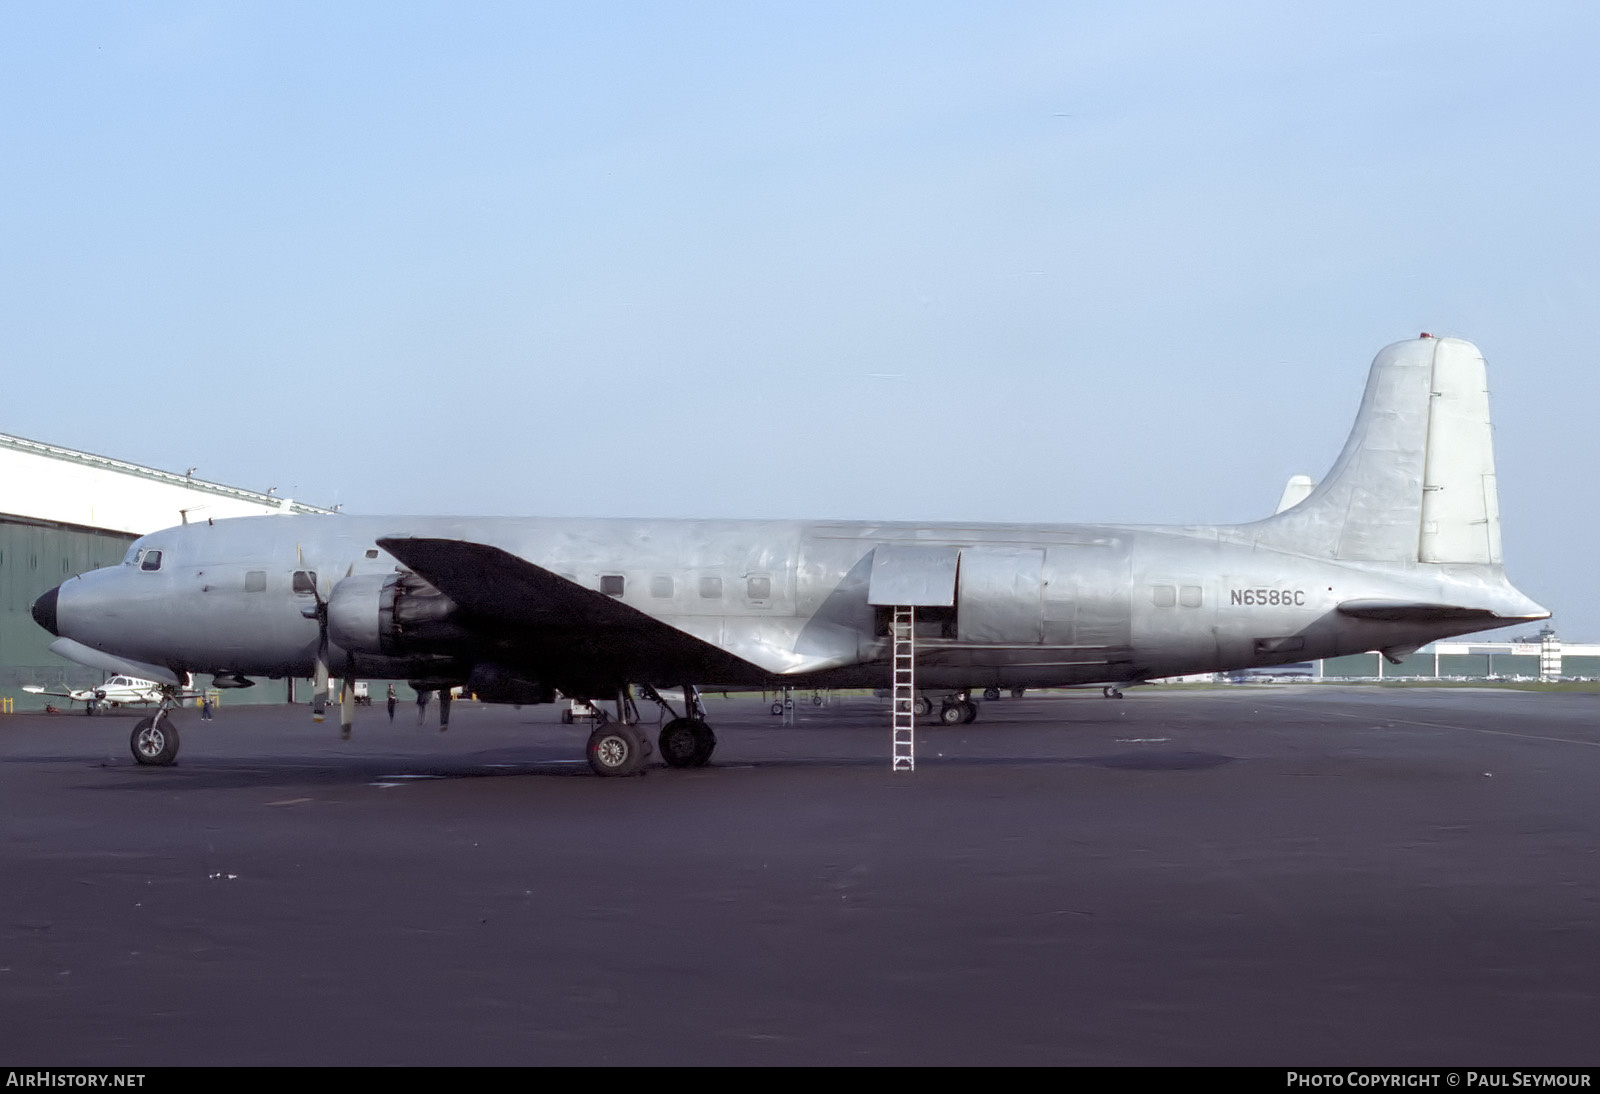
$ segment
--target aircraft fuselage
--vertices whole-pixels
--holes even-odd
[[[368,607],[350,597],[403,567],[376,542],[395,535],[489,544],[728,652],[744,666],[692,681],[704,687],[884,686],[888,648],[885,608],[868,602],[874,555],[880,548],[942,548],[956,559],[951,606],[920,609],[918,684],[927,687],[1029,687],[1123,681],[1294,662],[1380,648],[1406,648],[1494,623],[1350,618],[1337,605],[1363,599],[1481,605],[1509,616],[1503,591],[1474,567],[1404,566],[1311,558],[1261,547],[1243,526],[1161,528],[1079,525],[915,525],[826,522],[272,516],[176,527],[139,539],[122,565],[85,574],[60,586],[52,630],[95,649],[185,672],[278,677],[311,675],[319,643],[318,601],[327,601],[336,621],[328,658],[335,674],[377,678],[465,678],[475,663],[495,662],[567,690],[582,690],[581,667],[563,667],[560,651],[497,642],[494,637],[404,633],[387,653],[370,641],[339,645]],[[609,674],[664,687],[685,682],[653,674],[648,656],[632,663],[621,649]]]

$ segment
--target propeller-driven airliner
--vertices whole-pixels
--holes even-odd
[[[1426,335],[1389,346],[1375,358],[1352,432],[1328,475],[1287,492],[1278,512],[1250,523],[1159,527],[1085,524],[936,524],[832,521],[379,517],[286,514],[191,523],[141,537],[120,564],[74,577],[38,598],[32,612],[65,657],[158,681],[175,697],[186,673],[214,673],[216,686],[245,686],[254,678],[315,677],[322,698],[329,678],[392,679],[445,694],[460,685],[487,702],[541,703],[563,696],[626,704],[632,686],[670,714],[654,744],[669,767],[705,765],[717,744],[696,689],[885,688],[897,668],[896,620],[909,620],[918,694],[937,701],[943,722],[971,720],[974,690],[1099,685],[1112,689],[1160,677],[1282,664],[1377,649],[1396,662],[1435,639],[1546,618],[1550,613],[1512,586],[1504,573],[1484,358],[1470,342]],[[638,773],[654,748],[637,725],[620,716],[593,725],[585,754],[597,775]],[[179,747],[170,702],[133,729],[132,752],[140,763],[171,764]],[[660,693],[681,686],[680,710]]]

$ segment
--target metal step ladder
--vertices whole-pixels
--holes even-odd
[[[915,668],[914,607],[897,605],[893,610],[892,632],[892,771],[914,771]]]

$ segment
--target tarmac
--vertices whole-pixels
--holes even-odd
[[[381,707],[362,709],[350,742],[300,707],[224,707],[212,724],[182,713],[183,752],[173,768],[136,766],[126,743],[137,715],[0,715],[0,1066],[693,1064],[1463,1066],[1594,1066],[1600,1057],[1600,695],[1495,690],[1284,686],[1131,691],[1122,702],[1083,692],[985,703],[975,725],[919,728],[916,771],[891,773],[887,702],[858,696],[815,707],[805,692],[788,727],[757,696],[707,699],[720,744],[710,767],[615,779],[592,777],[582,756],[586,727],[559,725],[557,708],[457,705],[448,734],[403,706],[392,725]]]

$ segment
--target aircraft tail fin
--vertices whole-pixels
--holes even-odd
[[[1484,360],[1477,348],[1464,340],[1426,336],[1388,346],[1375,357],[1355,425],[1332,470],[1301,502],[1247,528],[1261,546],[1315,556],[1357,561],[1501,565],[1501,537]]]

